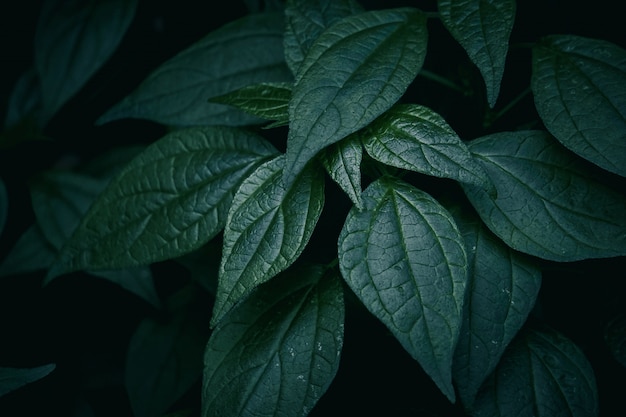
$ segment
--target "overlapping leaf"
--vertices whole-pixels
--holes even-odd
[[[477,216],[457,209],[452,212],[456,222],[463,235],[468,255],[469,270],[467,296],[464,308],[462,327],[454,358],[453,377],[460,397],[466,408],[471,405],[482,383],[495,368],[506,348],[522,326],[535,303],[541,284],[541,271],[525,256],[512,250],[490,233]]]
[[[599,415],[597,387],[593,370],[585,355],[573,342],[551,329],[529,329],[512,343],[493,374],[487,381],[476,400],[471,415],[477,417],[503,417],[507,416],[534,417],[593,417]]]
[[[531,85],[537,110],[547,129],[565,146],[579,155],[607,170],[626,177],[626,51],[614,44],[601,40],[590,39],[571,35],[555,35],[544,38],[533,48],[533,71]]]
[[[371,184],[363,193],[363,210],[352,209],[347,218],[339,238],[339,264],[344,279],[370,312],[385,324],[408,352],[416,359],[445,395],[452,401],[455,397],[451,376],[452,360],[462,321],[462,307],[466,284],[467,262],[463,239],[451,215],[429,195],[398,180],[384,177]]]
[[[262,165],[244,181],[233,199],[224,233],[223,255],[220,270],[218,287],[211,325],[216,325],[225,313],[256,287],[291,265],[301,253],[308,242],[324,205],[324,178],[320,169],[305,170],[292,185],[286,188],[282,180],[282,170],[284,166],[284,154]]]
[[[322,153],[320,159],[326,170],[330,176],[344,191],[353,202],[358,209],[362,208],[362,202],[361,195],[362,191],[361,182],[361,167],[363,148],[358,138],[354,136],[345,139],[325,149]]]
[[[298,72],[289,108],[290,122],[284,177],[287,184],[291,183],[297,175],[318,152],[368,124],[389,108],[400,98],[419,71],[425,58],[427,42],[426,18],[420,10],[407,8],[371,11],[348,17],[337,22],[321,34],[312,45]]]
[[[343,343],[344,311],[342,288],[338,276],[315,265],[287,271],[282,275],[262,286],[227,315],[213,331],[205,353],[205,363],[202,393],[202,417],[225,416],[241,417],[265,415],[282,416],[306,416],[330,385],[337,371]]]
[[[41,83],[43,103],[43,118],[45,122],[56,113],[90,78],[107,60],[115,51],[131,23],[134,17],[137,4],[137,0],[91,0],[86,2],[81,0],[49,0],[44,3],[38,24],[35,39],[35,64]]]
[[[283,17],[281,13],[262,13],[247,16],[232,22],[209,34],[160,66],[149,75],[137,89],[101,117],[98,122],[103,123],[122,118],[135,118],[146,119],[165,124],[179,126],[204,125],[242,125],[260,122],[258,118],[248,115],[233,107],[208,102],[209,98],[221,95],[245,86],[262,82],[291,82],[293,78],[284,61],[283,48]]]
[[[463,185],[466,194],[487,226],[508,245],[514,249],[549,260],[566,261],[626,255],[626,195],[604,184],[591,164],[587,164],[564,148],[545,131],[519,131],[498,133],[477,139],[469,143],[469,147],[483,165],[497,189],[497,197],[493,198],[482,190],[470,185]]]
[[[487,97],[490,106],[494,107],[499,94],[508,48],[508,43],[515,19],[516,5],[515,0],[438,0],[438,7],[442,21],[451,34],[465,50],[472,61],[479,69],[485,82]]]
[[[372,123],[362,135],[364,148],[371,157],[385,164],[433,176],[453,179],[458,181],[476,185],[493,192],[493,186],[481,165],[474,159],[464,143],[442,117],[430,109],[423,106],[410,104],[402,104],[395,106]]]
[[[127,165],[109,184],[92,206],[71,238],[64,246],[56,264],[49,273],[49,278],[65,272],[83,269],[109,269],[141,265],[178,256],[198,248],[222,230],[232,198],[241,181],[259,164],[276,153],[275,149],[260,136],[237,128],[218,127],[184,129],[170,133],[147,148]]]

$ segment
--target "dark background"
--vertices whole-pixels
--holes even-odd
[[[132,415],[121,383],[128,339],[141,319],[155,312],[141,301],[108,282],[74,274],[41,289],[42,273],[0,279],[0,366],[30,367],[55,362],[58,368],[46,378],[0,398],[0,417],[45,415],[84,416],[117,416]],[[26,182],[32,175],[55,164],[63,157],[87,158],[117,144],[152,142],[165,133],[162,127],[146,121],[122,121],[95,128],[94,120],[129,92],[154,68],[210,31],[248,11],[245,1],[214,2],[181,0],[140,1],[137,15],[118,51],[96,75],[53,119],[44,132],[55,142],[31,142],[0,152],[0,175],[7,185],[10,200],[8,224],[0,236],[0,261],[33,219]],[[345,344],[338,376],[312,415],[464,416],[458,407],[450,405],[380,323],[372,319],[349,294]],[[541,319],[576,342],[590,359],[598,378],[602,415],[626,415],[624,401],[626,372],[612,357],[603,342],[602,328],[610,316],[624,307],[626,259],[619,258],[611,260],[594,260],[562,265],[547,264],[539,302]],[[520,0],[511,44],[533,42],[547,34],[565,33],[609,40],[624,47],[626,41],[621,2],[603,0],[583,2]],[[0,120],[3,120],[9,94],[20,74],[32,65],[33,38],[41,1],[4,2],[0,7],[1,76],[0,81]],[[475,98],[467,98],[418,77],[406,99],[431,103],[465,140],[483,134],[484,107],[475,105]],[[429,23],[431,44],[424,68],[455,78],[464,72],[479,78],[473,66],[458,67],[465,54],[436,21]],[[528,48],[510,48],[499,104],[508,102],[528,86],[530,64]],[[168,294],[189,280],[186,270],[166,261],[152,267],[161,293]],[[530,96],[491,129],[523,124],[536,118]],[[363,6],[374,9],[411,5],[435,12],[435,1],[362,1]],[[198,385],[175,408],[197,408],[200,398]],[[330,234],[336,236],[337,221],[324,218]]]

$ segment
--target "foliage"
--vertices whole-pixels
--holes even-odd
[[[178,45],[135,77],[129,66],[112,67],[135,53],[132,41],[146,21],[147,2],[89,0],[45,1],[36,23],[33,64],[15,83],[8,99],[0,145],[3,154],[0,212],[4,254],[0,260],[0,285],[9,307],[26,294],[35,298],[34,311],[60,319],[64,300],[80,300],[79,308],[66,314],[77,319],[95,303],[101,321],[78,321],[61,335],[53,328],[24,340],[38,353],[21,353],[16,322],[0,362],[1,401],[30,410],[21,400],[49,381],[76,379],[71,404],[59,407],[71,415],[119,415],[284,416],[327,415],[341,406],[352,413],[385,412],[395,415],[524,416],[597,416],[624,392],[608,387],[609,376],[626,379],[623,273],[626,265],[626,51],[617,39],[570,32],[532,32],[529,16],[546,6],[511,0],[446,0],[393,4],[348,0],[245,1],[225,11],[213,29]],[[77,359],[49,339],[67,339],[73,353],[85,355],[78,334],[86,331],[97,345],[106,337],[120,356],[95,361],[97,370],[75,370]],[[369,396],[355,369],[371,372]],[[358,384],[360,398],[353,399],[340,387]],[[120,374],[111,374],[107,361],[115,362]],[[124,400],[110,402],[112,390]]]

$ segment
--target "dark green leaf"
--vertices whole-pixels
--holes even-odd
[[[282,155],[262,165],[244,181],[234,197],[224,232],[223,254],[220,270],[217,295],[213,312],[212,325],[216,324],[227,311],[257,286],[271,278],[292,264],[301,253],[308,242],[324,205],[324,178],[321,170],[315,169],[304,170],[290,188],[285,188],[282,181],[282,169],[286,158]]]
[[[288,105],[291,97],[292,83],[261,83],[244,87],[221,96],[211,98],[209,101],[233,106],[250,114],[263,119],[276,121],[275,125],[287,125],[289,121]]]
[[[260,287],[250,297],[234,308],[214,330],[206,348],[202,402],[202,416],[242,417],[263,415],[282,416],[306,416],[330,385],[337,371],[343,343],[344,311],[342,287],[336,275],[315,265],[292,270]]]
[[[289,108],[290,122],[284,178],[287,184],[291,183],[302,169],[319,151],[367,125],[394,104],[403,94],[421,68],[426,54],[427,39],[426,18],[420,10],[409,8],[371,11],[348,17],[337,22],[320,35],[311,47],[297,75]]]
[[[44,236],[39,226],[35,224],[26,229],[8,253],[0,265],[0,277],[5,276],[28,273],[46,269],[52,265],[59,252],[49,242]]]
[[[476,400],[472,416],[477,417],[591,417],[598,416],[598,396],[594,372],[582,351],[571,341],[555,331],[547,329],[538,330],[532,329],[521,334],[506,351],[494,373],[490,376]]]
[[[423,106],[411,104],[401,104],[393,107],[369,126],[362,135],[363,144],[368,154],[373,158],[388,165],[437,177],[448,178],[482,187],[493,192],[493,186],[481,165],[473,157],[464,143],[440,115]]]
[[[30,117],[36,120],[35,114],[41,109],[41,87],[35,68],[31,68],[22,74],[14,86],[9,99],[4,124],[4,130],[16,125]]]
[[[92,159],[88,161],[80,167],[80,172],[91,177],[99,179],[103,179],[108,181],[116,175],[135,157],[145,150],[146,145],[130,145],[117,147],[103,152]]]
[[[200,247],[222,230],[233,194],[243,179],[260,163],[276,153],[275,149],[258,135],[235,128],[221,127],[186,128],[170,133],[151,145],[128,164],[111,182],[94,203],[71,238],[64,246],[57,262],[49,274],[49,278],[69,271],[85,269],[110,269],[142,265],[179,256]]]
[[[32,368],[8,368],[0,367],[0,397],[12,391],[30,383],[38,380],[46,376],[55,369],[56,365],[54,363]]]
[[[626,314],[621,313],[612,318],[606,326],[605,329],[604,335],[606,343],[614,358],[622,365],[626,368]]]
[[[283,15],[279,13],[262,13],[247,16],[232,22],[211,33],[160,66],[147,77],[137,89],[101,117],[97,122],[102,123],[122,118],[139,118],[176,126],[205,125],[244,125],[260,122],[258,118],[246,114],[235,108],[215,103],[209,103],[207,99],[253,84],[263,82],[289,82],[294,80],[284,62],[283,47]]]
[[[494,106],[498,97],[508,49],[508,43],[515,19],[516,7],[516,0],[438,0],[438,7],[443,24],[457,41],[464,48],[472,62],[478,67],[485,81],[487,96],[490,107]]]
[[[541,285],[541,271],[525,256],[509,248],[501,241],[491,234],[477,216],[456,210],[451,213],[463,235],[468,255],[469,271],[467,297],[464,305],[463,322],[459,339],[454,358],[453,377],[460,397],[466,408],[471,405],[480,387],[489,374],[494,370],[504,351],[526,320],[528,315],[533,307]]]
[[[43,102],[43,121],[47,121],[73,96],[108,59],[115,51],[134,18],[137,1],[117,0],[48,0],[41,11],[35,38],[35,64],[41,83]]]
[[[357,208],[362,209],[362,204],[361,193],[362,193],[360,168],[362,160],[363,149],[359,139],[355,136],[351,136],[323,150],[320,159],[329,175],[344,191],[353,202]]]
[[[363,8],[354,0],[323,0],[319,1],[299,0],[289,0],[285,9],[286,27],[284,42],[284,48],[286,61],[293,74],[297,74],[299,68],[313,43],[325,29],[345,17],[362,12]]]
[[[626,196],[600,182],[596,177],[593,167],[561,147],[550,135],[542,131],[519,131],[498,133],[477,139],[469,143],[469,148],[483,165],[497,189],[497,198],[493,198],[477,187],[463,185],[466,194],[484,222],[493,232],[512,248],[541,258],[558,261],[571,261],[583,259],[626,255]]]
[[[626,177],[626,50],[606,41],[591,39],[570,35],[553,35],[545,38],[534,47],[531,85],[537,110],[546,127],[563,145],[584,158],[607,170]]]
[[[384,178],[373,182],[363,193],[363,210],[351,209],[339,238],[339,263],[343,277],[370,312],[385,324],[408,352],[416,359],[445,395],[453,402],[455,395],[451,379],[452,360],[462,321],[462,306],[465,292],[467,265],[463,239],[450,214],[429,195],[399,180]]]

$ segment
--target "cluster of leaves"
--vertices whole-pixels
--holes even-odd
[[[118,283],[174,317],[164,325],[149,318],[140,323],[130,343],[126,373],[128,395],[137,416],[161,415],[202,376],[201,415],[308,415],[336,378],[343,346],[346,299],[354,296],[393,336],[448,401],[473,416],[598,415],[599,403],[594,370],[581,349],[561,332],[529,318],[539,295],[544,264],[626,256],[626,194],[616,186],[626,174],[626,51],[607,41],[571,35],[549,35],[532,43],[532,76],[529,89],[542,127],[513,129],[462,139],[443,116],[424,103],[411,103],[406,95],[418,76],[441,79],[423,69],[429,46],[428,21],[439,20],[481,75],[487,106],[494,109],[499,96],[516,10],[516,1],[438,0],[436,13],[412,7],[367,10],[354,0],[289,0],[223,25],[159,66],[139,86],[97,120],[100,126],[124,119],[145,119],[168,127],[167,134],[147,146],[119,149],[71,170],[43,172],[30,188],[35,220],[1,265],[3,276],[45,269],[44,284],[81,270]],[[36,69],[22,77],[11,99],[3,142],[8,147],[29,120],[43,127],[117,49],[138,5],[131,1],[96,1],[75,9],[51,0],[42,12],[36,39]],[[213,303],[205,308],[210,327],[189,319],[189,288],[162,302],[153,284],[150,265],[175,259],[190,269]],[[307,252],[315,243],[322,213],[342,217],[340,231],[316,244],[333,246],[331,260]],[[52,365],[31,370],[3,368],[11,383],[0,394],[49,373]],[[607,344],[623,363],[626,332],[619,316],[607,331]],[[350,207],[324,201],[330,187],[341,190]],[[179,378],[163,379],[159,370],[173,366]],[[4,222],[8,204],[2,199],[0,226]]]

